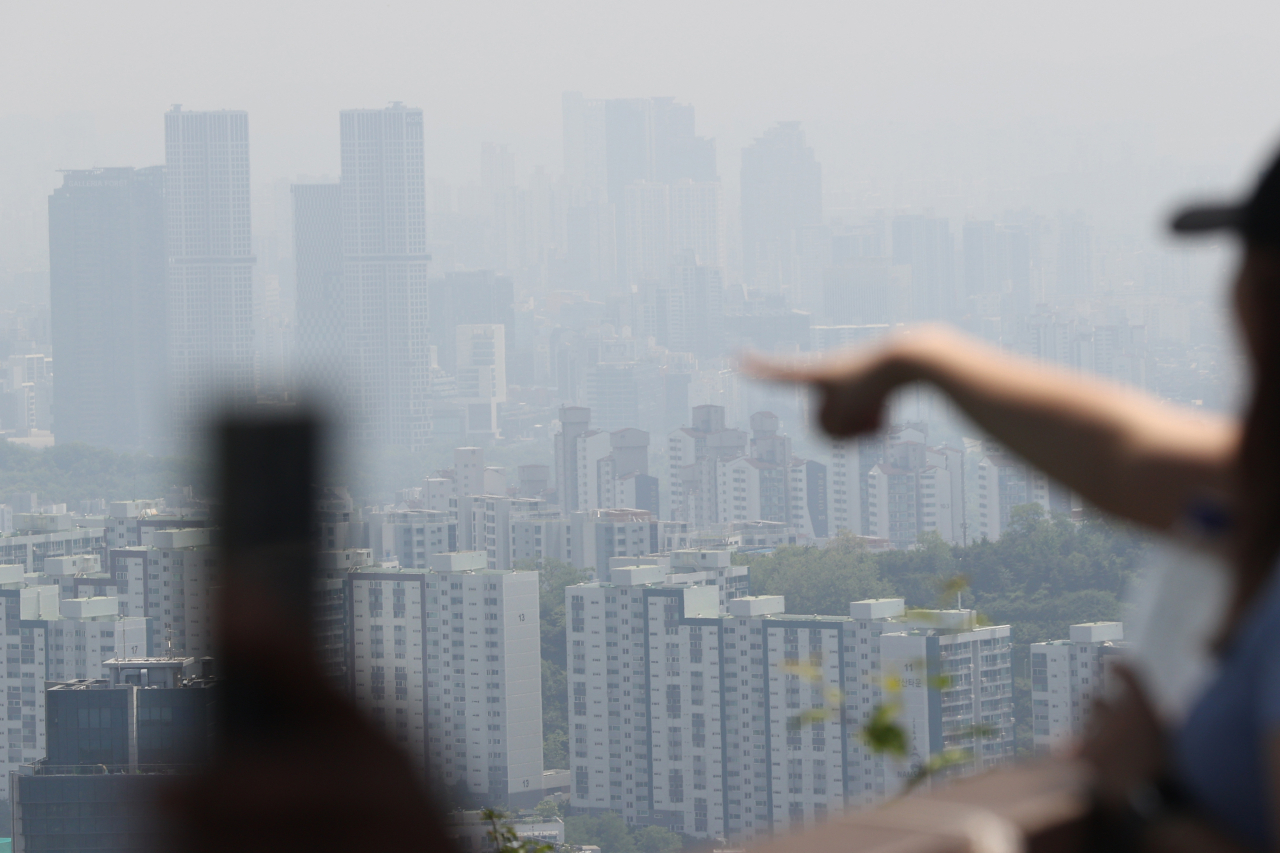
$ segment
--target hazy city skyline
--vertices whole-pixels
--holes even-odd
[[[1007,2],[955,9],[944,4],[910,3],[884,8],[830,7],[809,2],[780,9],[707,4],[598,9],[566,3],[532,10],[514,4],[450,8],[429,17],[402,3],[342,16],[341,28],[292,8],[231,3],[210,14],[190,7],[177,14],[159,5],[133,5],[129,16],[76,6],[77,27],[63,28],[64,4],[11,9],[0,42],[0,73],[17,84],[0,93],[0,215],[6,222],[36,219],[59,169],[163,163],[159,114],[176,102],[195,110],[244,109],[252,116],[254,187],[300,175],[338,175],[338,110],[382,107],[396,99],[423,108],[427,177],[466,182],[479,178],[481,142],[509,143],[520,179],[536,165],[560,172],[560,94],[577,89],[594,98],[669,95],[698,107],[698,134],[715,138],[721,177],[735,185],[741,149],[777,120],[800,120],[823,168],[827,192],[881,197],[883,206],[929,205],[987,212],[1039,200],[1116,220],[1130,233],[1149,238],[1178,195],[1245,184],[1275,139],[1276,123],[1266,112],[1269,51],[1256,48],[1279,11],[1260,3],[1236,3],[1225,11],[1192,5],[1086,3],[1035,12]],[[42,255],[42,227],[31,221],[18,244],[0,247],[4,263],[22,263]],[[201,36],[198,41],[155,37],[169,25]],[[37,43],[26,36],[58,33]]]

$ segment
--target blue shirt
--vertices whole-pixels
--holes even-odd
[[[1280,568],[1264,586],[1261,597],[1253,603],[1221,660],[1219,669],[1173,739],[1174,773],[1203,812],[1238,839],[1260,849],[1273,849],[1276,836],[1271,822],[1272,782],[1269,773],[1267,747],[1272,735],[1280,733]]]

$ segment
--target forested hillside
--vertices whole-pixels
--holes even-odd
[[[109,500],[158,497],[165,494],[174,486],[196,485],[201,494],[201,474],[189,460],[121,453],[104,448],[78,444],[58,445],[40,451],[0,440],[0,503],[10,494],[33,491],[44,502],[74,504],[81,500],[102,498]]]
[[[750,561],[752,594],[785,594],[789,613],[844,614],[849,601],[873,597],[903,597],[911,607],[956,607],[955,589],[960,588],[962,606],[976,608],[990,623],[1011,625],[1015,645],[1066,637],[1069,624],[1119,618],[1119,596],[1142,561],[1146,540],[1133,529],[1095,518],[1077,525],[1064,517],[1048,518],[1037,504],[1014,508],[1014,525],[997,543],[985,540],[966,546],[949,546],[935,535],[924,537],[918,550],[870,553],[852,537],[842,537],[824,548],[784,548]]]

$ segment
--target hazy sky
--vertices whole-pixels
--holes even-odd
[[[570,88],[598,97],[669,95],[696,105],[700,133],[717,137],[722,176],[735,182],[740,147],[776,119],[800,119],[823,164],[828,190],[897,205],[931,203],[962,212],[1025,202],[1084,207],[1144,229],[1181,191],[1245,180],[1278,137],[1280,4],[1273,2],[1041,2],[893,0],[889,2],[671,2],[360,2],[14,2],[0,2],[0,201],[0,252],[12,251],[14,230],[35,235],[54,169],[106,165],[145,165],[162,162],[162,112],[175,102],[193,109],[236,108],[249,110],[255,185],[274,178],[337,173],[337,110],[403,101],[426,111],[429,174],[457,182],[475,179],[481,141],[510,142],[522,171],[537,163],[559,170],[560,94]]]

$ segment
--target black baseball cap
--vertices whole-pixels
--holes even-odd
[[[1251,196],[1235,203],[1204,204],[1187,207],[1175,215],[1170,224],[1173,231],[1180,234],[1191,234],[1225,230],[1237,233],[1249,243],[1280,247],[1280,157],[1276,158],[1263,174]]]

